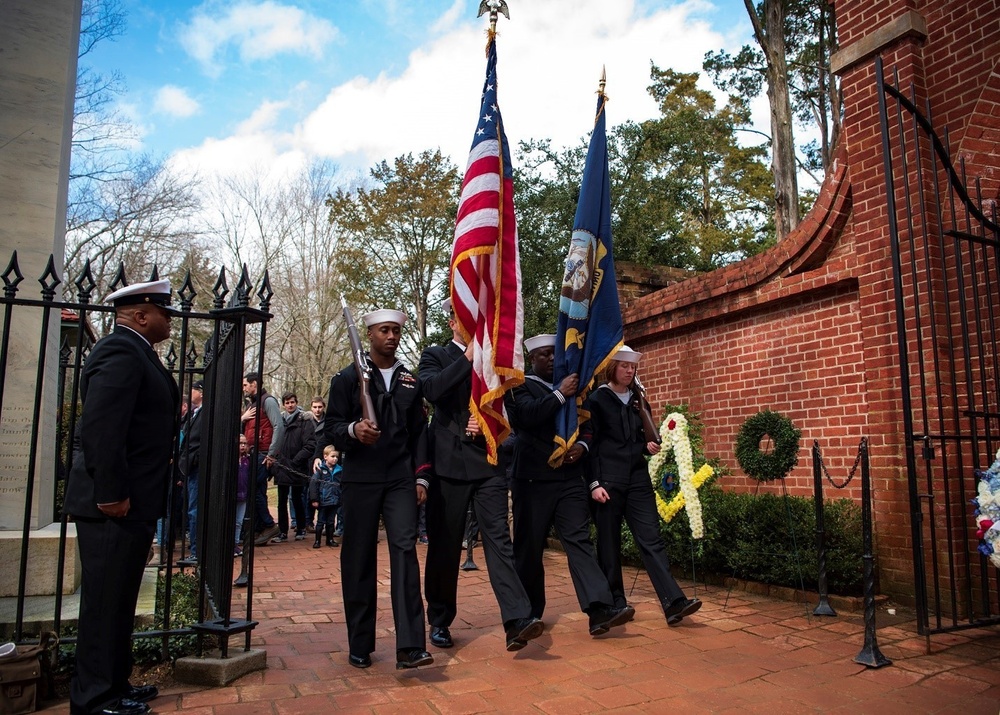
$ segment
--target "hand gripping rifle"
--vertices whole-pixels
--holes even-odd
[[[636,372],[633,378],[633,383],[636,389],[638,395],[639,411],[643,427],[646,442],[655,442],[661,445],[661,439],[656,425],[653,419],[650,405],[646,397],[646,391]]]
[[[369,387],[371,374],[352,313],[343,294],[341,300],[344,318],[347,325],[348,335],[359,382],[362,413],[363,418],[370,421],[377,426],[374,405],[371,398]]]

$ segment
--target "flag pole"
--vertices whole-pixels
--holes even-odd
[[[596,125],[599,120],[601,115],[608,100],[608,98],[605,92],[606,82],[606,66],[602,64],[602,72],[599,84],[598,97],[599,95],[600,106],[594,120]]]

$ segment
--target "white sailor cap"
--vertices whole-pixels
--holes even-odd
[[[362,319],[367,327],[370,327],[377,324],[390,322],[398,324],[401,328],[405,323],[407,318],[406,314],[400,311],[391,309],[380,309],[362,315]]]
[[[173,311],[170,307],[171,303],[171,287],[168,279],[137,283],[120,288],[107,296],[105,302],[111,303],[116,307],[143,304],[154,304]]]
[[[441,309],[443,313],[451,315],[452,311],[452,301],[450,297],[444,299],[441,303]]]
[[[615,353],[613,358],[614,360],[627,363],[638,363],[642,355],[643,354],[633,350],[628,346],[624,346]]]
[[[538,349],[546,347],[555,347],[556,335],[554,334],[540,334],[524,340],[524,348],[529,354]]]

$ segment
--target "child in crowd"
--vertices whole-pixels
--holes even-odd
[[[327,445],[323,451],[323,460],[311,479],[309,489],[309,502],[318,509],[315,531],[315,540],[313,548],[321,548],[321,537],[325,526],[327,534],[326,545],[334,547],[340,545],[334,540],[335,520],[341,496],[341,482],[340,473],[342,469],[338,463],[340,455],[333,445]]]
[[[249,493],[250,463],[248,442],[246,436],[241,434],[239,440],[239,462],[236,489],[236,533],[236,544],[234,556],[242,555],[241,532],[246,513],[247,501]]]

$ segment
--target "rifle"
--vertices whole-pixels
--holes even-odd
[[[371,398],[369,387],[371,374],[352,313],[343,294],[341,300],[344,318],[346,322],[355,366],[357,370],[360,390],[360,398],[363,418],[370,421],[377,426],[374,405]]]
[[[646,442],[655,442],[661,445],[661,439],[659,433],[652,416],[650,405],[646,397],[646,391],[636,372],[633,378],[633,383],[636,389],[638,400],[639,411],[643,426],[644,435]]]

